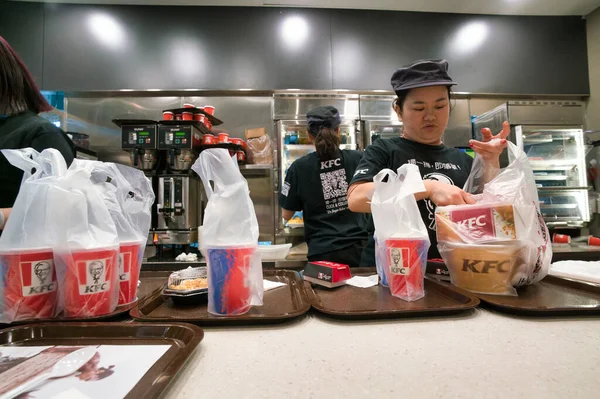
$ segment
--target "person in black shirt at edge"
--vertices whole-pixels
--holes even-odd
[[[448,62],[444,60],[421,60],[399,69],[392,75],[391,84],[397,96],[392,105],[399,118],[403,123],[402,136],[389,139],[379,139],[367,148],[351,182],[348,195],[349,208],[355,212],[370,213],[370,202],[374,189],[373,177],[386,167],[395,171],[403,164],[410,163],[418,166],[425,184],[426,192],[415,194],[423,221],[428,229],[431,245],[428,255],[429,259],[439,258],[435,228],[435,207],[440,206],[464,204],[473,204],[474,200],[462,189],[470,173],[473,161],[472,157],[457,149],[442,145],[442,137],[447,126],[450,114],[451,86],[457,85],[448,74]],[[507,144],[506,139],[510,132],[510,125],[504,121],[502,131],[495,137],[489,129],[482,129],[483,141],[470,140],[470,145],[489,165],[499,168],[499,156]],[[360,262],[361,266],[375,266],[375,252],[373,234],[375,229],[371,218],[369,218],[369,240]],[[493,177],[494,167],[490,176],[484,176],[487,182]]]
[[[47,148],[55,148],[61,152],[69,166],[75,157],[75,148],[71,140],[58,127],[36,114],[49,111],[53,109],[43,97],[28,70],[17,54],[0,35],[0,149],[18,149],[30,147],[40,152]],[[22,178],[23,172],[9,163],[0,152],[0,233],[3,228],[18,194]]]
[[[347,191],[350,180],[356,169],[362,156],[362,152],[351,150],[340,150],[340,115],[336,108],[329,106],[315,108],[306,114],[309,136],[317,150],[294,161],[287,172],[280,196],[280,202],[284,219],[289,220],[296,211],[303,211],[305,236],[308,246],[308,261],[329,261],[348,265],[352,267],[358,266],[362,251],[367,238],[366,226],[367,220],[366,215],[349,211],[347,203]]]

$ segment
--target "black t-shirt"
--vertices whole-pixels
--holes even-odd
[[[341,150],[338,157],[327,161],[320,161],[316,151],[296,160],[289,168],[280,195],[280,207],[292,211],[303,211],[305,236],[308,246],[308,256],[318,255],[342,249],[361,241],[367,239],[366,225],[367,221],[366,215],[352,212],[348,209],[347,200],[347,191],[350,180],[356,169],[362,156],[362,152],[349,150]]]
[[[359,182],[372,182],[375,175],[383,169],[388,168],[395,171],[404,164],[409,163],[417,165],[424,180],[435,180],[454,185],[462,188],[470,173],[473,161],[471,157],[460,150],[442,145],[429,145],[423,144],[399,137],[387,139],[379,139],[366,149],[363,158],[354,175],[351,184]],[[427,199],[418,201],[419,208],[423,221],[428,229],[431,245],[428,256],[430,258],[439,258],[435,228],[435,206],[431,200]],[[364,251],[361,266],[375,266],[375,258],[373,233],[375,229],[372,217],[369,217],[368,229],[369,233],[369,241]]]
[[[30,147],[40,152],[48,148],[54,148],[60,151],[69,166],[75,157],[75,148],[71,140],[57,127],[29,110],[20,114],[0,119],[0,149],[18,149]],[[15,202],[21,183],[23,172],[9,163],[0,152],[0,208],[11,208]]]

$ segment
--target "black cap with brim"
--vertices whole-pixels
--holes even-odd
[[[448,62],[442,59],[440,60],[423,60],[417,61],[407,66],[400,68],[394,72],[391,78],[391,83],[393,90],[397,93],[411,89],[423,87],[436,86],[442,85],[447,86],[457,85],[448,74]]]
[[[338,111],[335,107],[331,106],[321,106],[313,109],[306,114],[309,133],[316,134],[323,127],[335,129],[341,124],[341,119],[340,115]]]

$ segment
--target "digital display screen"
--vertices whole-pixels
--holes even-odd
[[[148,132],[138,132],[138,136],[148,136],[151,134]]]
[[[181,136],[185,137],[186,135],[186,133],[184,132],[177,132],[176,131],[175,136],[179,137],[183,137]]]

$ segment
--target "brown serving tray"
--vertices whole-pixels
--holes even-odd
[[[249,312],[243,315],[235,316],[215,316],[208,313],[206,304],[195,306],[180,306],[174,305],[171,299],[162,295],[162,289],[166,283],[168,274],[163,277],[142,278],[143,293],[153,289],[152,293],[144,298],[130,312],[130,316],[139,321],[162,322],[187,322],[202,325],[231,325],[270,324],[283,322],[306,314],[310,309],[308,298],[301,279],[298,273],[286,270],[263,270],[264,278],[274,281],[287,283],[287,286],[264,292],[263,306],[251,308]]]
[[[541,281],[533,285],[517,288],[518,296],[507,296],[475,294],[484,304],[499,311],[528,316],[544,316],[571,315],[575,316],[588,315],[600,315],[600,285],[572,280],[548,275]]]
[[[34,319],[14,321],[13,323],[7,324],[0,323],[0,328],[6,328],[10,326],[37,323],[73,322],[96,321],[105,321],[118,319],[121,315],[127,315],[132,308],[137,304],[137,300],[133,302],[128,304],[118,306],[113,312],[104,315],[85,318],[70,318],[59,315],[58,317],[50,319]]]
[[[0,331],[0,345],[21,346],[43,346],[60,345],[67,346],[90,345],[161,345],[170,344],[171,348],[153,365],[126,397],[128,399],[141,398],[150,399],[159,397],[184,365],[204,336],[204,331],[195,326],[187,324],[139,323],[53,323],[16,326]]]
[[[425,297],[415,302],[407,302],[391,295],[389,288],[379,285],[368,288],[359,288],[347,285],[336,288],[330,289],[305,282],[305,286],[312,307],[322,313],[332,316],[343,318],[371,319],[376,318],[391,318],[415,316],[435,316],[453,314],[474,308],[479,304],[479,300],[466,291],[442,284],[436,281],[425,278]],[[376,274],[376,268],[358,268],[351,270],[353,276],[366,276]]]

